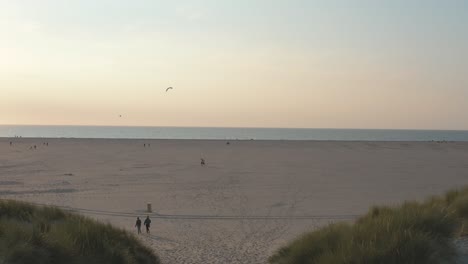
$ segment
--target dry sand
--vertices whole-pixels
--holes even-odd
[[[5,139],[0,139],[0,198],[16,199],[73,208],[82,213],[133,231],[136,216],[145,217],[146,202],[151,202],[153,206],[151,235],[140,235],[142,239],[157,252],[165,263],[265,263],[271,253],[301,233],[333,221],[347,221],[364,212],[373,204],[395,204],[407,199],[419,199],[468,184],[468,143],[406,142],[324,142],[302,141],[231,141],[230,146],[223,141],[165,140],[23,139]],[[206,158],[206,167],[200,166],[200,157]],[[143,147],[143,143],[151,143],[150,147]],[[35,144],[38,149],[29,150]],[[49,146],[42,145],[47,141]]]

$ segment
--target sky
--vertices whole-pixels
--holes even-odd
[[[180,1],[134,0],[0,0],[0,124],[156,126],[347,128],[436,129],[468,129],[468,1],[460,0],[289,0],[190,0]],[[164,92],[169,85],[175,89]]]

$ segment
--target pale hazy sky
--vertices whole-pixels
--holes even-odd
[[[302,127],[347,128],[468,129],[468,1],[462,0],[321,0],[224,0],[188,0],[184,1],[124,0],[0,0],[0,124],[113,125],[172,126]],[[167,86],[175,87],[173,91],[165,92]]]

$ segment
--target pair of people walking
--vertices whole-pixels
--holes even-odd
[[[143,224],[144,224],[146,228],[146,232],[149,234],[150,233],[150,229],[151,221],[149,217],[148,215],[144,222]],[[142,222],[140,218],[138,216],[136,222],[135,227],[137,227],[138,234],[141,234],[141,226]]]

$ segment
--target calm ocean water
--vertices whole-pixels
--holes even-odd
[[[468,131],[417,130],[385,130],[363,129],[300,129],[278,128],[209,128],[187,127],[128,127],[106,126],[24,126],[0,125],[0,137],[14,137],[16,136],[27,137],[60,138],[113,138],[146,139],[210,139],[235,140],[233,139],[246,140],[250,139],[259,140],[327,140],[350,141],[429,141],[433,140],[438,141],[468,141]]]

